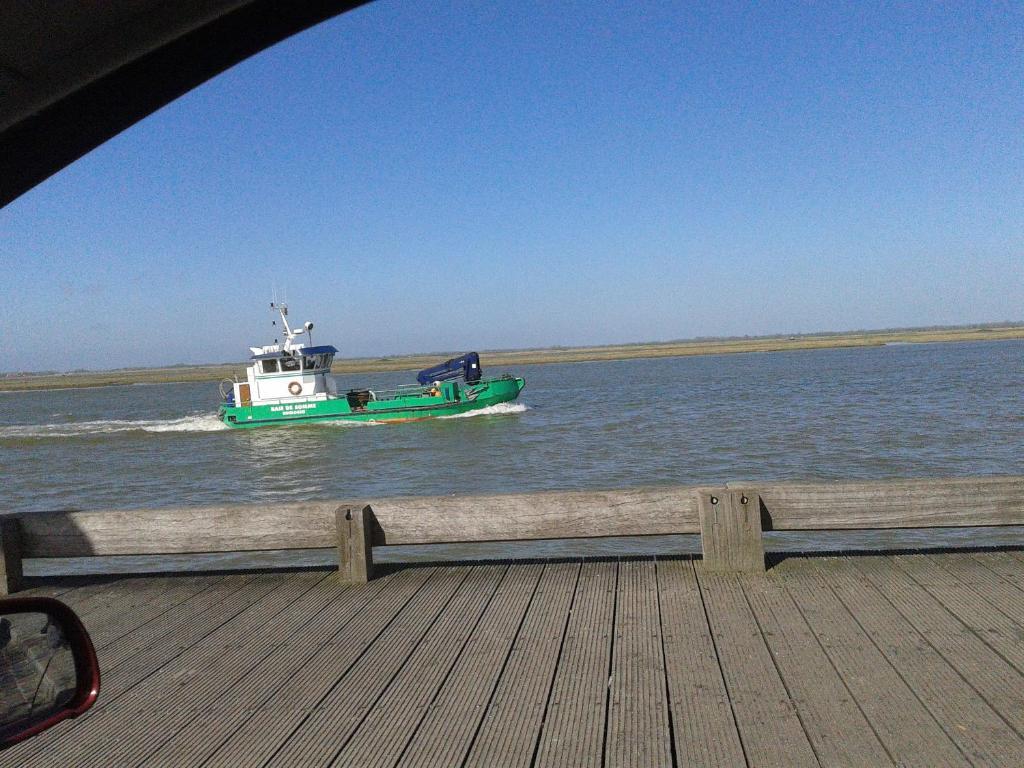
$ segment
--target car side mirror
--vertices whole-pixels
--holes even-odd
[[[76,717],[90,708],[98,696],[100,684],[99,668],[92,643],[86,630],[77,616],[67,605],[53,598],[15,598],[0,600],[0,750],[34,735],[68,718]]]

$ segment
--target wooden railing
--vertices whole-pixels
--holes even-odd
[[[763,530],[835,530],[1024,525],[1024,477],[969,478],[800,483],[733,483],[720,487],[668,486],[619,490],[438,497],[397,497],[377,500],[308,502],[102,511],[62,511],[0,517],[0,590],[13,591],[20,587],[23,558],[42,558],[258,551],[338,547],[341,574],[346,581],[364,581],[372,575],[372,547],[381,545],[478,542],[701,533],[705,567],[717,570],[764,571]]]

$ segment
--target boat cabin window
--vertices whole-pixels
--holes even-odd
[[[319,353],[319,354],[303,356],[303,370],[309,370],[325,371],[329,369],[333,358],[333,354],[327,353]]]
[[[280,367],[283,372],[294,371],[298,371],[300,367],[299,359],[295,357],[283,357],[280,361]]]
[[[262,373],[278,373],[278,361],[274,359],[262,360]]]

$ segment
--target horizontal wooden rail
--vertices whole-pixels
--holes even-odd
[[[702,533],[705,557],[727,569],[748,569],[749,563],[762,562],[761,530],[815,530],[1024,525],[1024,477],[1004,477],[791,483],[733,483],[719,487],[670,486],[616,490],[465,496],[422,497],[210,506],[188,508],[49,512],[0,517],[0,576],[9,587],[20,579],[21,558],[34,558],[227,552],[341,547],[348,552],[362,551],[362,546]],[[342,540],[342,530],[366,538],[358,546]]]
[[[772,530],[835,530],[1017,525],[1024,524],[1024,477],[1006,477],[931,479],[813,483],[744,484],[758,488]]]
[[[372,500],[233,505],[180,508],[38,513],[20,516],[24,557],[55,557],[218,552],[332,547],[335,543],[335,511],[341,506],[371,505],[381,529],[375,544],[451,543],[700,532],[692,488],[672,487],[615,491],[559,492],[481,496],[403,497]]]

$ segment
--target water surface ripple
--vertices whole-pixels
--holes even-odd
[[[514,370],[529,382],[518,406],[475,417],[391,425],[351,426],[338,423],[229,431],[216,421],[217,384],[178,384],[0,394],[0,463],[6,511],[145,507],[334,498],[369,498],[413,494],[459,494],[749,481],[1024,474],[1023,341],[1009,341],[767,353],[534,366]],[[410,372],[339,377],[339,385],[384,388],[411,380]]]

